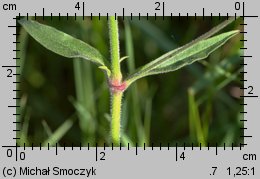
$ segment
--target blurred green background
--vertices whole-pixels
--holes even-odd
[[[243,138],[240,138],[243,123],[238,121],[244,117],[239,111],[243,111],[239,97],[244,92],[239,89],[244,84],[240,81],[242,77],[240,73],[243,69],[239,64],[243,62],[240,57],[243,37],[239,34],[213,53],[206,59],[171,73],[152,76],[141,79],[132,85],[125,93],[122,108],[122,144],[138,145],[155,146],[175,145],[177,141],[179,146],[191,146],[192,142],[196,147],[200,143],[204,146],[215,146],[217,142],[220,147],[225,142],[226,146],[237,145],[243,142]],[[21,139],[16,141],[20,144],[33,145],[54,145],[57,141],[59,145],[73,146],[86,146],[89,142],[90,146],[105,144],[110,145],[110,100],[106,77],[102,71],[88,61],[80,59],[67,59],[46,49],[29,36],[23,29],[17,29],[21,35],[17,38],[21,43],[17,44],[17,48],[22,50],[16,54],[21,58],[17,63],[23,67],[17,70],[23,75],[16,77],[22,82],[16,87],[22,91],[16,95],[22,98],[17,103],[22,106],[17,112],[22,114],[16,118],[22,122],[21,129],[17,134]],[[204,20],[198,16],[196,21],[193,17],[172,18],[156,18],[150,17],[149,20],[134,18],[134,20],[119,19],[121,56],[129,56],[122,64],[123,73],[125,77],[139,67],[158,57],[166,52],[189,42],[207,31],[225,19],[216,17],[211,20],[208,16]],[[86,42],[99,50],[106,58],[110,60],[107,22],[106,17],[95,17],[91,19],[86,16],[84,21],[78,16],[76,22],[72,16],[68,20],[63,16],[59,22],[58,17],[45,17],[43,22],[42,17],[37,17],[37,21],[54,27]],[[240,19],[228,26],[222,32],[240,28]]]

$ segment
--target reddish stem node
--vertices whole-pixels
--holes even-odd
[[[119,80],[109,80],[109,85],[111,92],[115,93],[118,92],[123,92],[127,87],[127,86],[126,82],[122,82]]]

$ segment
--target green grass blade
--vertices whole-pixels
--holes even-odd
[[[49,138],[52,134],[53,134],[50,127],[49,126],[45,120],[42,121],[42,125],[44,129],[44,130],[46,133]]]
[[[128,146],[129,144],[129,147],[133,147],[134,145],[134,144],[131,140],[127,135],[123,133],[122,136],[122,140],[121,138],[123,146]]]
[[[129,21],[130,20],[126,19],[124,24],[125,26],[125,36],[126,40],[125,41],[126,53],[128,57],[127,60],[127,66],[130,73],[133,73],[135,69],[134,51],[133,39],[131,30],[130,26]]]
[[[44,129],[44,130],[49,138],[51,135],[52,137],[53,133],[51,129],[45,120],[42,121],[42,125]],[[61,144],[57,143],[57,146],[60,147],[60,145]]]
[[[209,38],[209,37],[213,35],[223,28],[233,20],[229,20],[222,23],[200,37],[184,46],[169,52],[156,59],[137,70],[134,74],[127,78],[127,81],[130,85],[134,81],[140,78],[145,76],[174,71],[180,68],[190,64],[194,62],[205,58],[212,52],[222,45],[228,40],[238,33],[238,30],[235,30],[228,32]]]
[[[202,146],[205,146],[206,144],[205,137],[203,131],[203,127],[201,123],[201,118],[199,112],[198,106],[195,100],[194,94],[195,93],[191,90],[188,91],[189,101],[189,123],[191,139],[194,139],[196,137],[198,143],[201,143]]]
[[[21,128],[20,134],[19,132],[17,135],[19,134],[19,136],[20,140],[17,140],[17,141],[19,145],[23,145],[25,143],[29,143],[28,133],[29,127],[29,123],[31,115],[31,111],[29,109],[25,110],[25,112],[23,124]]]
[[[35,21],[23,19],[18,21],[30,35],[37,41],[46,48],[60,55],[70,58],[75,58],[77,57],[92,61],[93,62],[99,65],[103,66],[108,64],[109,63],[105,63],[105,59],[103,57],[99,52],[99,51],[82,41],[73,37],[54,28],[46,25],[41,24]]]
[[[70,130],[73,125],[73,120],[69,118],[70,119],[68,119],[51,135],[45,142],[44,140],[43,146],[47,146],[49,142],[50,147],[51,145],[52,147],[55,143],[59,143],[57,142]]]
[[[129,93],[131,100],[130,98],[129,102],[131,105],[129,108],[129,112],[131,115],[131,119],[129,120],[133,121],[136,128],[136,132],[138,140],[137,142],[139,143],[143,143],[145,142],[144,127],[142,123],[142,116],[140,103],[140,99],[138,95],[138,89],[136,84],[134,84],[131,88]],[[125,39],[126,53],[127,57],[128,55],[127,62],[127,66],[130,73],[134,72],[135,68],[134,48],[133,41],[132,33],[131,28],[129,22],[129,20],[126,20],[124,24],[125,24],[125,33],[126,41]]]
[[[144,117],[144,124],[145,138],[145,142],[148,147],[150,144],[151,128],[152,111],[152,96],[148,96],[150,97],[146,100],[145,112]]]
[[[70,100],[74,106],[77,112],[77,114],[79,118],[79,123],[82,134],[82,138],[81,140],[83,144],[83,146],[87,145],[88,143],[92,145],[96,144],[95,143],[95,133],[97,129],[97,122],[93,116],[93,113],[90,112],[91,109],[87,107],[86,106],[86,101],[79,101],[78,98],[76,102],[73,98],[70,98]]]

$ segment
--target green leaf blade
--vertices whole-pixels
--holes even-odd
[[[239,32],[238,30],[234,30],[234,31],[227,32],[199,42],[195,44],[189,48],[181,52],[170,58],[166,61],[148,73],[149,75],[153,74],[169,72],[174,71],[181,68],[185,66],[193,63],[199,60],[207,58],[210,53],[211,53],[224,44],[231,38]]]
[[[208,38],[204,39],[200,38],[184,46],[177,49],[171,51],[167,53],[147,64],[138,70],[132,75],[127,79],[128,84],[130,84],[138,79],[146,76],[158,74],[162,73],[171,72],[193,63],[199,60],[206,58],[211,53],[218,48],[224,44],[231,38],[236,35],[239,31],[238,30],[235,30],[228,32]]]
[[[31,20],[21,19],[23,20],[19,20],[19,22],[28,33],[37,41],[46,48],[58,54],[68,58],[77,58],[77,57],[92,61],[93,62],[99,65],[105,65],[105,60],[98,50],[97,50],[91,46],[80,40],[73,37],[54,28]]]

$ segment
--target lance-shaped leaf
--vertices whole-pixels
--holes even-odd
[[[77,57],[92,61],[93,62],[101,66],[107,65],[106,61],[105,60],[98,50],[97,50],[91,46],[82,41],[71,36],[52,27],[38,23],[38,22],[30,20],[22,19],[23,20],[19,20],[19,22],[30,35],[37,41],[46,48],[60,55],[70,58],[75,58]]]
[[[158,74],[163,73],[174,71],[180,68],[190,64],[194,62],[205,58],[212,52],[222,45],[228,40],[238,33],[240,31],[235,30],[211,37],[213,35],[230,23],[235,19],[231,19],[222,23],[215,27],[211,30],[195,40],[187,44],[182,47],[178,48],[167,53],[147,64],[140,68],[126,79],[127,83],[130,84],[136,80],[143,77],[150,75]]]

